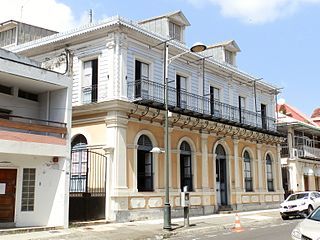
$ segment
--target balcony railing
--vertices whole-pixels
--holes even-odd
[[[175,112],[182,112],[189,115],[196,115],[218,121],[227,122],[231,124],[239,124],[245,127],[271,131],[276,132],[275,118],[264,116],[260,114],[246,110],[215,100],[210,100],[210,98],[206,96],[202,96],[190,93],[184,90],[178,90],[172,87],[168,87],[168,103],[170,111]],[[146,105],[149,105],[160,108],[164,108],[164,85],[143,79],[128,83],[128,97],[131,101]]]
[[[297,156],[303,158],[307,158],[320,159],[320,148],[311,147],[306,145],[298,145],[297,147],[296,145]]]
[[[98,85],[92,85],[90,86],[82,87],[82,103],[85,104],[97,102],[98,96]]]
[[[36,134],[41,135],[53,136],[61,138],[65,138],[67,132],[66,123],[57,122],[38,119],[6,114],[0,113],[0,129],[2,130],[19,132]]]

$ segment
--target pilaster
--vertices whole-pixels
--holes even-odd
[[[209,191],[208,178],[208,148],[207,144],[208,140],[208,135],[203,133],[201,135],[201,143],[202,161],[202,188],[204,192],[205,192]]]
[[[240,186],[240,182],[239,165],[239,155],[238,146],[239,142],[238,138],[234,137],[233,139],[234,149],[234,156],[235,176],[235,190],[236,192],[240,192],[241,191]]]
[[[277,144],[277,150],[276,161],[277,177],[278,181],[277,190],[283,192],[283,183],[282,179],[281,164],[281,148],[280,144]]]
[[[108,113],[108,114],[105,120],[106,126],[106,144],[108,148],[113,148],[112,156],[110,160],[112,172],[111,171],[112,177],[111,182],[113,183],[112,188],[113,194],[117,195],[121,191],[128,189],[127,182],[127,162],[126,149],[127,145],[126,141],[127,127],[128,119],[127,121],[127,116],[123,113],[116,111],[112,111]]]
[[[258,192],[262,192],[263,191],[262,176],[263,176],[262,169],[262,156],[261,149],[262,145],[259,143],[257,143],[257,152],[258,168]]]

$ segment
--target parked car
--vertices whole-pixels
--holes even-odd
[[[305,219],[297,225],[294,229],[291,234],[292,239],[295,240],[320,240],[320,207],[318,207]]]
[[[319,206],[320,206],[320,192],[312,191],[308,191],[306,192],[302,192],[291,194],[282,204],[281,202],[280,214],[283,220],[287,220],[290,216],[303,216],[305,217],[309,215],[313,210]]]

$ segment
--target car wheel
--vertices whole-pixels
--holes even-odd
[[[288,220],[289,218],[289,217],[285,215],[281,215],[281,218],[284,220]]]
[[[310,204],[308,207],[307,213],[309,214],[307,215],[311,214],[312,210],[313,212],[313,208]]]

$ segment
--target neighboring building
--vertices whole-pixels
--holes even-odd
[[[42,28],[28,24],[13,20],[9,20],[0,24],[0,48],[8,48],[12,47],[41,38],[57,33],[57,32],[50,30]]]
[[[39,63],[7,51],[0,49],[0,227],[49,226],[68,226],[68,192],[70,157],[71,104],[71,91],[72,83],[71,78],[42,68]]]
[[[320,108],[316,108],[313,112],[311,116],[311,120],[315,123],[320,127]]]
[[[320,127],[308,117],[297,109],[286,103],[278,105],[278,130],[287,136],[286,141],[282,143],[281,158],[284,189],[287,195],[293,192],[316,190],[320,191]]]
[[[169,44],[169,57],[175,56],[188,50],[184,43],[186,27],[190,25],[182,12],[178,11],[137,23],[119,17],[115,17],[63,33],[59,33],[36,41],[17,46],[14,51],[42,62],[46,67],[63,69],[64,63],[59,60],[60,53],[67,48],[73,57],[70,61],[73,73],[72,161],[70,191],[70,219],[105,218],[109,220],[124,221],[151,218],[160,218],[164,201],[164,154],[149,153],[153,146],[164,148],[164,54],[164,40]],[[271,208],[277,207],[283,199],[283,191],[281,178],[280,149],[281,135],[276,131],[275,120],[275,87],[235,68],[236,53],[240,50],[234,40],[215,45],[202,54],[186,53],[169,65],[170,147],[170,196],[173,216],[182,216],[183,210],[180,206],[180,191],[186,185],[191,193],[191,214],[208,214],[217,212],[222,209],[241,210]],[[211,51],[222,57],[216,59],[211,55]],[[231,51],[226,57],[225,50]]]

